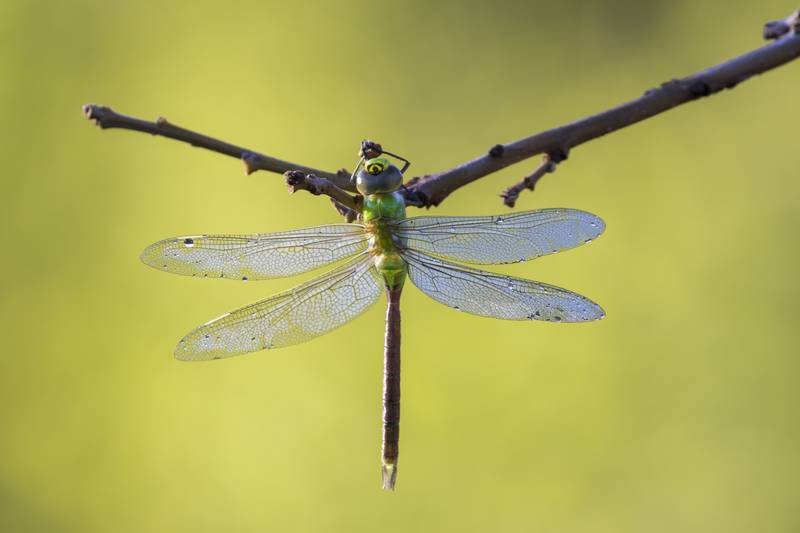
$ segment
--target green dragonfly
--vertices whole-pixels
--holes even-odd
[[[382,478],[384,489],[394,489],[397,472],[400,407],[400,297],[406,277],[427,295],[454,309],[481,316],[513,320],[534,320],[556,322],[583,322],[603,318],[603,308],[583,296],[552,285],[478,270],[458,263],[495,264],[520,262],[578,246],[597,238],[604,230],[604,222],[594,214],[572,209],[545,209],[498,216],[456,217],[427,216],[407,218],[403,196],[399,193],[408,161],[401,170],[386,158],[381,156],[360,160],[353,175],[357,190],[365,197],[359,223],[335,224],[276,233],[244,235],[194,235],[165,239],[146,248],[140,257],[144,263],[160,270],[194,277],[257,280],[295,275],[342,261],[341,265],[299,286],[221,316],[191,331],[176,345],[175,357],[187,361],[211,360],[301,343],[334,330],[362,313],[377,302],[382,292],[387,294],[383,396]]]

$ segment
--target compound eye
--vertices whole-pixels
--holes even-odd
[[[369,160],[365,164],[365,168],[367,172],[371,175],[377,175],[382,173],[388,166],[388,160],[381,158],[378,158]]]

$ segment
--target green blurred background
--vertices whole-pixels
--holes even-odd
[[[608,232],[592,245],[501,271],[565,286],[601,302],[609,315],[602,322],[578,325],[504,322],[459,314],[410,289],[405,292],[402,440],[397,493],[379,490],[380,403],[383,317],[381,306],[325,338],[279,351],[204,364],[179,363],[170,355],[176,341],[192,327],[229,310],[292,286],[298,278],[257,283],[209,282],[157,273],[138,262],[143,246],[178,233],[274,231],[340,221],[326,201],[303,193],[289,197],[281,177],[260,172],[246,177],[236,160],[147,135],[93,127],[79,112],[90,101],[153,120],[156,116],[283,158],[329,169],[353,165],[361,138],[375,139],[413,160],[412,174],[438,171],[483,153],[490,147],[621,103],[670,78],[685,75],[761,45],[760,26],[798,6],[774,0],[747,3],[675,1],[441,3],[415,2],[72,2],[6,0],[0,4],[0,108],[4,228],[9,241],[0,264],[2,341],[0,372],[0,530],[97,532],[328,531],[790,532],[798,530],[798,345],[798,94],[800,63],[791,64],[723,93],[579,147],[561,168],[520,199],[517,209],[574,206],[605,218]],[[506,212],[497,194],[535,167],[533,159],[463,188],[434,211],[440,214],[490,214]]]

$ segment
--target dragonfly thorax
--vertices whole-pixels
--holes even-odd
[[[365,231],[370,235],[369,244],[369,250],[377,270],[381,273],[388,288],[395,289],[402,287],[406,272],[406,265],[400,254],[401,239],[395,233],[396,224],[406,218],[404,197],[398,192],[394,192],[368,194],[364,199],[362,216],[365,224]]]

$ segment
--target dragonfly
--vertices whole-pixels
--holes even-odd
[[[140,256],[145,264],[163,271],[186,276],[240,280],[260,280],[290,276],[333,265],[331,269],[306,283],[223,315],[194,329],[180,340],[173,354],[182,361],[212,360],[299,344],[330,332],[365,312],[385,294],[387,303],[385,327],[381,465],[383,489],[395,490],[399,452],[401,332],[400,298],[406,279],[433,299],[456,310],[480,316],[511,320],[561,322],[586,322],[603,318],[604,310],[590,299],[565,289],[535,281],[483,271],[469,265],[517,263],[572,248],[596,239],[604,231],[605,223],[594,214],[574,209],[544,209],[494,216],[433,216],[407,217],[404,199],[400,192],[409,161],[386,151],[373,158],[362,156],[351,176],[364,201],[358,222],[333,224],[274,233],[235,235],[189,235],[165,239],[147,247]],[[385,156],[393,156],[405,162],[401,169]]]

